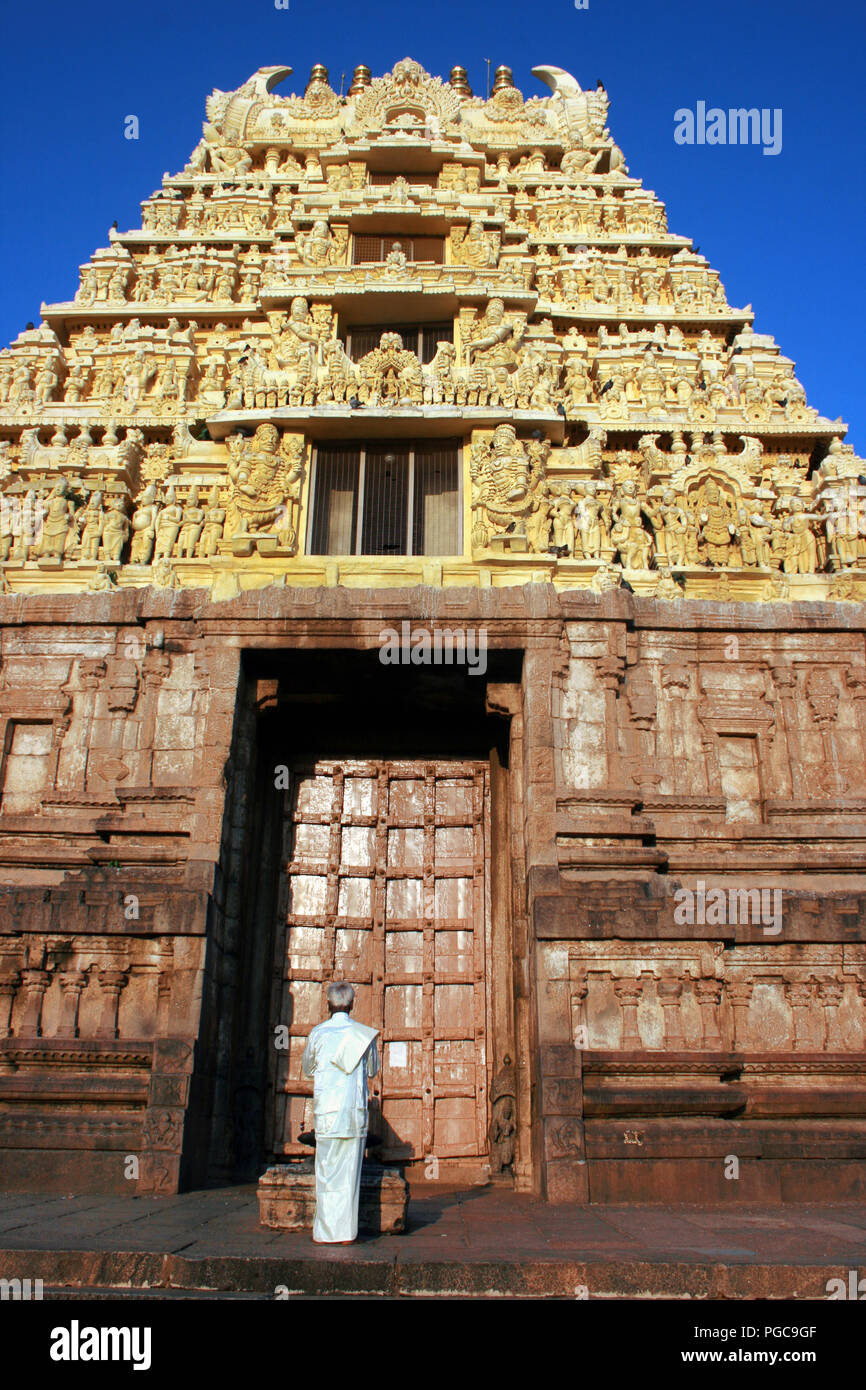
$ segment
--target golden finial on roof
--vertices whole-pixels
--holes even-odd
[[[463,96],[472,97],[472,90],[468,81],[468,75],[466,69],[462,66],[457,65],[453,67],[450,73],[449,82],[453,89]]]
[[[501,64],[495,71],[492,93],[494,96],[498,92],[505,89],[514,87],[513,73],[510,67]]]
[[[358,95],[365,89],[371,85],[372,77],[370,68],[362,64],[356,66],[354,70],[352,83],[349,89],[348,96]]]
[[[307,90],[316,83],[321,83],[328,84],[329,76],[328,70],[324,65],[316,63],[312,68],[307,86]]]

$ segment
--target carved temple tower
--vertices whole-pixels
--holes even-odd
[[[237,91],[208,97],[204,134],[185,167],[144,202],[141,228],[115,231],[81,271],[78,290],[0,353],[0,1186],[157,1193],[259,1173],[268,1161],[298,1154],[311,1103],[299,1056],[332,978],[356,983],[359,1017],[382,1029],[385,1059],[372,1110],[383,1158],[470,1182],[485,1176],[561,1200],[777,1199],[862,1194],[866,1133],[866,770],[866,465],[843,440],[846,427],[809,407],[791,361],[726,296],[718,275],[628,168],[607,127],[608,99],[554,66],[534,69],[552,95],[525,99],[503,66],[488,100],[473,96],[461,67],[444,82],[407,58],[382,78],[359,66],[344,98],[317,64],[302,97],[277,93],[290,68],[264,67]]]

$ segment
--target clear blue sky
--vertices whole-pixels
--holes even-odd
[[[215,87],[232,90],[260,66],[283,63],[295,69],[280,91],[303,90],[312,63],[325,63],[334,86],[361,61],[379,75],[407,54],[444,78],[456,62],[465,65],[476,93],[485,92],[485,58],[510,65],[524,95],[548,95],[530,71],[545,62],[569,69],[586,88],[602,78],[611,98],[611,129],[635,175],[667,202],[671,230],[692,236],[722,276],[730,303],[755,306],[757,331],[772,333],[796,366],[812,406],[850,423],[849,441],[866,454],[866,414],[863,397],[866,302],[863,249],[866,209],[862,102],[866,29],[863,0],[719,0],[712,6],[696,0],[589,0],[588,10],[575,10],[573,0],[492,3],[488,0],[433,0],[430,4],[289,0],[289,10],[276,10],[273,0],[158,0],[150,4],[45,1],[6,7],[0,60],[5,96],[0,124],[4,193],[0,235],[5,281],[0,312],[0,344],[10,342],[46,301],[70,299],[78,285],[78,267],[102,244],[115,217],[122,229],[140,225],[140,201],[159,185],[163,172],[179,171],[200,136],[205,96]],[[702,100],[709,106],[783,109],[783,147],[778,157],[764,156],[759,147],[678,146],[673,140],[674,111]],[[140,140],[123,139],[123,120],[130,113],[140,117]]]

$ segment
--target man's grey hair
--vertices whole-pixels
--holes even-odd
[[[350,983],[332,983],[327,990],[327,1003],[333,1011],[351,1011],[354,1002],[355,994],[354,989]]]

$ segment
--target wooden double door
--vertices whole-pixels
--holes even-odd
[[[310,1028],[327,1016],[324,989],[331,981],[349,981],[356,990],[354,1016],[380,1030],[381,1073],[373,1082],[368,1129],[382,1138],[381,1156],[387,1159],[482,1158],[488,1151],[488,1008],[486,964],[489,953],[489,910],[486,866],[489,862],[488,768],[484,762],[425,760],[321,760],[294,767],[286,802],[272,1000],[272,1025],[288,1027],[288,1048],[274,1047],[268,1123],[274,1156],[308,1151],[298,1144],[298,1134],[313,1127],[312,1086],[301,1074],[301,1057]]]

